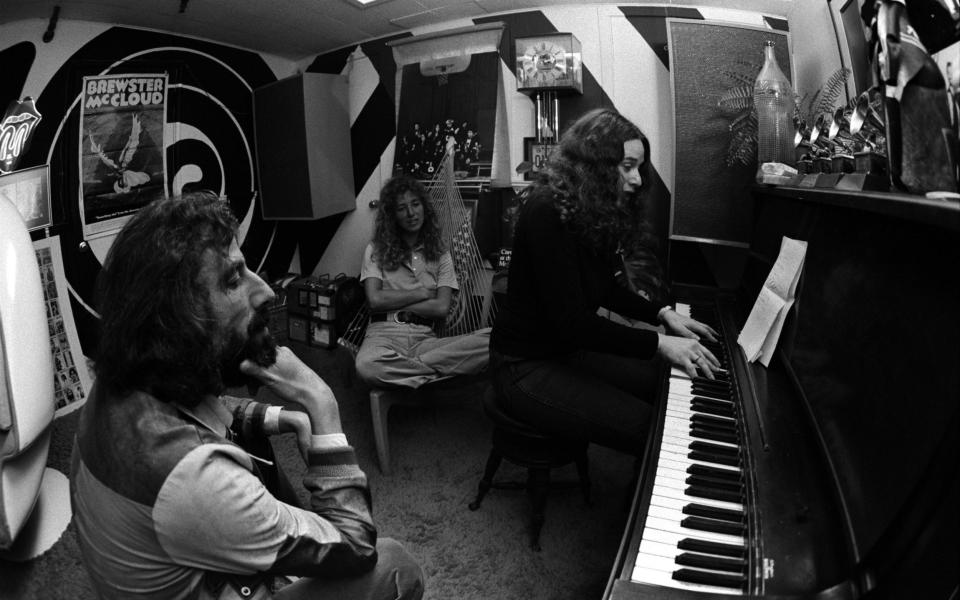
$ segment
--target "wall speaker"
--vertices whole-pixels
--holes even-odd
[[[254,90],[254,110],[255,140],[261,199],[262,215],[265,220],[304,220],[317,219],[355,209],[355,202],[347,86],[345,77],[335,74],[305,73],[277,81]]]

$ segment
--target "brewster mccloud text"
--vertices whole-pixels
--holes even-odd
[[[85,83],[85,109],[94,109],[104,106],[124,107],[140,105],[144,106],[162,104],[164,100],[165,79],[154,77],[136,77],[122,78],[112,77],[110,78],[90,78]]]

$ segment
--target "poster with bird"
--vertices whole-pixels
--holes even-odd
[[[90,237],[111,232],[121,227],[126,220],[140,208],[165,194],[165,157],[163,136],[166,118],[167,78],[165,74],[128,74],[84,77],[80,141],[81,183],[83,198],[82,212],[85,236]]]

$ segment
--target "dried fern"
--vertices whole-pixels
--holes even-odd
[[[731,134],[726,156],[726,165],[731,166],[739,165],[752,166],[756,159],[757,143],[757,117],[755,111],[751,110],[736,118],[729,127]]]
[[[732,114],[737,114],[745,110],[753,108],[753,91],[752,86],[743,85],[730,89],[719,97],[717,104],[725,113]]]
[[[841,93],[845,91],[846,86],[846,82],[851,72],[849,68],[841,67],[832,73],[818,91],[819,98],[816,101],[814,114],[825,112],[832,112],[836,107],[837,101]]]

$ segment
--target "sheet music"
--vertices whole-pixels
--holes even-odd
[[[780,253],[762,288],[737,341],[744,351],[748,360],[752,362],[759,359],[764,366],[768,366],[780,335],[787,314],[795,299],[796,288],[803,266],[808,242],[782,237]]]

